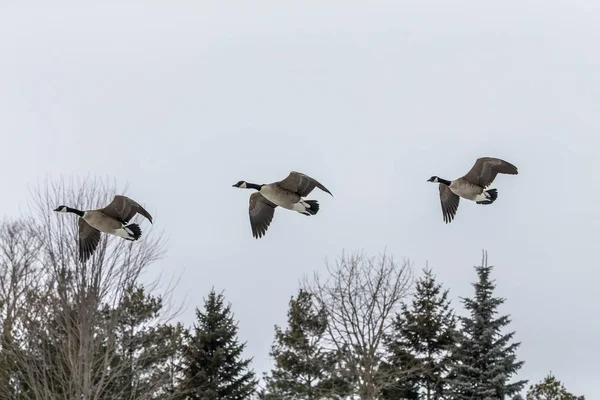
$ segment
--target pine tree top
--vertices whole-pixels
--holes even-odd
[[[296,298],[292,297],[289,302],[288,319],[288,324],[286,328],[275,327],[275,338],[270,354],[274,361],[274,367],[269,376],[266,376],[267,388],[266,399],[277,399],[306,398],[308,399],[335,398],[348,392],[348,382],[338,375],[339,367],[339,361],[336,353],[325,348],[323,341],[327,330],[327,316],[323,309],[316,306],[312,295],[304,290],[300,290]]]
[[[193,331],[189,336],[184,355],[186,362],[184,388],[192,391],[189,399],[213,399],[234,400],[246,398],[254,392],[257,383],[254,373],[249,368],[252,359],[241,359],[246,344],[238,341],[237,334],[238,328],[229,304],[225,304],[224,294],[218,294],[212,289],[205,301],[203,310],[196,308],[196,319]]]
[[[516,351],[521,343],[513,343],[514,332],[505,333],[504,329],[509,325],[511,319],[507,316],[498,316],[498,306],[506,300],[492,295],[495,285],[490,276],[493,267],[487,265],[487,257],[484,253],[483,265],[474,267],[479,280],[473,284],[475,291],[474,298],[462,298],[464,306],[469,312],[469,316],[460,318],[461,328],[454,354],[453,385],[457,400],[478,397],[502,398],[513,395],[521,391],[527,381],[523,380],[508,384],[509,377],[517,373],[524,363],[516,360]]]
[[[550,372],[543,380],[543,381],[532,386],[528,389],[526,400],[585,400],[585,396],[576,396],[569,392],[567,390],[563,384]]]
[[[414,294],[410,304],[403,303],[399,314],[395,317],[391,333],[387,337],[387,349],[390,355],[382,367],[390,372],[394,378],[391,385],[384,390],[384,398],[396,399],[400,396],[404,398],[418,398],[420,390],[432,396],[441,398],[447,388],[447,379],[450,351],[454,343],[456,323],[456,318],[452,309],[448,290],[443,290],[442,285],[438,283],[431,269],[425,267],[423,276],[416,281]]]

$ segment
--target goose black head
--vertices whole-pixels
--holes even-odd
[[[439,182],[439,177],[435,176],[432,176],[431,178],[426,181],[428,182],[432,182],[436,183]]]
[[[234,186],[232,187],[243,188],[247,188],[247,182],[243,181],[240,181],[235,184],[231,186]]]
[[[58,207],[53,211],[60,212],[66,212],[68,211],[68,207],[64,205],[62,205]]]

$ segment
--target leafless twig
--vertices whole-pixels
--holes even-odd
[[[357,383],[357,394],[363,399],[374,399],[387,383],[390,377],[384,376],[378,368],[383,357],[384,335],[388,332],[395,314],[398,310],[402,301],[409,293],[413,279],[412,267],[408,261],[397,263],[393,257],[384,253],[376,257],[366,257],[361,253],[354,253],[348,256],[344,254],[332,265],[327,262],[327,276],[324,281],[317,273],[311,281],[305,280],[303,288],[313,294],[319,303],[327,312],[329,319],[329,339],[333,347],[345,355],[345,367]]]

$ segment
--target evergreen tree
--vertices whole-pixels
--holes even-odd
[[[393,325],[393,333],[388,337],[387,344],[389,354],[388,363],[398,374],[397,379],[394,386],[402,388],[404,398],[418,398],[418,391],[424,394],[424,398],[428,400],[441,398],[447,387],[447,376],[450,360],[450,350],[454,343],[456,320],[448,296],[448,290],[442,291],[442,285],[437,283],[431,269],[425,268],[423,277],[416,281],[416,291],[410,309],[406,304],[402,304],[402,312],[396,316]],[[399,393],[395,392],[390,398],[398,398]]]
[[[559,381],[550,373],[543,381],[529,388],[527,395],[527,400],[585,400],[585,396],[576,396],[568,392],[562,383]]]
[[[116,346],[112,350],[112,366],[109,381],[111,382],[106,391],[105,397],[129,399],[137,398],[146,393],[167,393],[173,391],[175,377],[172,368],[182,349],[182,342],[185,330],[181,324],[173,325],[160,323],[156,323],[163,308],[163,298],[149,295],[142,286],[132,286],[127,288],[121,301],[117,308],[113,309],[107,305],[103,308],[103,313],[107,326],[111,326],[112,332],[98,330],[98,338],[102,338],[103,345],[98,347],[101,351],[105,351],[107,343],[113,341]],[[118,320],[115,327],[107,323],[116,316]],[[156,382],[164,382],[159,388]]]
[[[204,312],[196,309],[197,321],[185,347],[184,354],[184,379],[179,388],[188,393],[185,399],[220,400],[239,400],[249,398],[256,389],[257,380],[253,371],[248,369],[252,359],[242,359],[242,353],[245,347],[245,343],[238,343],[237,332],[238,328],[234,320],[230,305],[224,305],[224,297],[221,293],[217,295],[213,288],[205,301]]]
[[[348,392],[348,383],[334,372],[339,368],[339,361],[335,352],[323,349],[323,340],[326,334],[328,321],[325,309],[316,309],[312,294],[300,289],[296,299],[292,298],[289,303],[288,320],[288,328],[284,331],[276,325],[275,330],[275,339],[270,355],[275,360],[275,367],[271,372],[271,376],[266,377],[267,399],[316,399],[339,398],[340,395]]]
[[[382,399],[389,400],[418,400],[420,396],[419,393],[417,367],[419,363],[416,357],[409,351],[405,347],[398,345],[389,356],[388,359],[383,361],[380,366],[380,371],[382,375],[387,376],[388,383],[381,391]]]
[[[90,367],[90,375],[92,382],[93,397],[100,400],[117,399],[161,398],[169,399],[174,387],[170,369],[172,359],[179,354],[182,326],[156,322],[163,308],[161,298],[150,295],[140,286],[131,285],[126,288],[117,306],[105,305],[99,310],[94,310],[93,342]],[[34,398],[40,394],[23,382],[33,371],[30,366],[42,359],[44,370],[61,372],[42,374],[38,381],[49,396],[55,398],[71,398],[75,396],[65,376],[72,373],[74,367],[65,356],[67,352],[81,349],[80,336],[72,330],[81,319],[81,308],[73,301],[58,304],[46,297],[41,300],[30,298],[30,304],[43,311],[44,318],[24,319],[19,340],[10,350],[11,357],[15,357],[20,361],[15,366],[15,382],[20,384],[20,389],[13,385],[24,398]],[[68,319],[74,325],[67,325],[63,322]]]
[[[459,333],[453,357],[452,380],[452,398],[458,400],[466,399],[473,400],[504,400],[506,396],[511,396],[520,392],[527,381],[508,382],[509,378],[517,372],[523,365],[523,361],[516,361],[516,351],[521,343],[511,343],[515,332],[503,333],[503,329],[511,322],[508,316],[497,316],[499,306],[504,303],[505,299],[492,296],[496,285],[489,279],[493,267],[487,265],[487,256],[484,252],[484,258],[481,266],[475,267],[480,281],[473,284],[475,291],[475,297],[471,299],[467,298],[462,299],[465,309],[469,311],[469,317],[460,317],[462,328]]]

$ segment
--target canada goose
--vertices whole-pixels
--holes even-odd
[[[93,254],[99,242],[101,232],[121,237],[127,240],[134,241],[139,239],[142,233],[138,224],[128,224],[129,221],[138,213],[144,216],[152,223],[152,217],[145,209],[132,199],[121,195],[116,195],[109,205],[101,209],[82,211],[62,205],[53,210],[59,212],[70,212],[78,215],[79,239],[80,261],[85,262]]]
[[[293,171],[283,180],[268,184],[255,184],[241,181],[231,186],[244,189],[254,189],[258,191],[250,196],[249,205],[249,215],[253,236],[257,239],[265,235],[268,228],[273,218],[275,207],[280,206],[289,210],[296,211],[306,216],[315,215],[319,210],[319,203],[315,200],[305,200],[301,198],[306,196],[316,187],[333,196],[331,192],[325,187],[314,179],[304,174]]]
[[[468,173],[462,177],[453,181],[449,181],[435,176],[431,177],[428,182],[439,183],[439,191],[443,215],[445,223],[449,223],[454,219],[459,203],[459,197],[484,205],[491,204],[497,199],[498,194],[497,189],[486,189],[494,180],[498,173],[514,175],[518,174],[517,167],[501,159],[488,157],[478,158]]]

